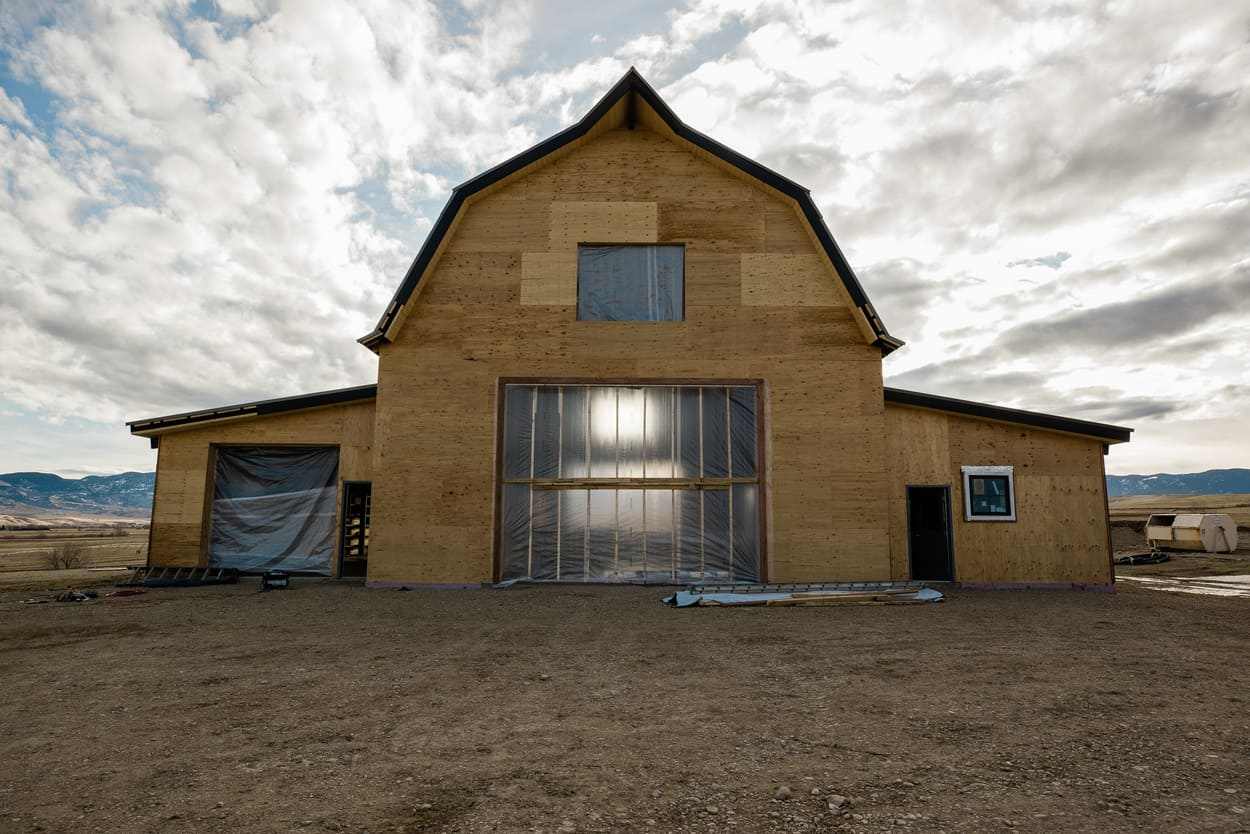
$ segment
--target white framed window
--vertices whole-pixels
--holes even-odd
[[[961,466],[966,521],[1016,521],[1016,495],[1013,466]]]

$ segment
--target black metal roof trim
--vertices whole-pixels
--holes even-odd
[[[467,198],[532,164],[586,134],[622,97],[632,93],[642,96],[676,135],[796,200],[856,306],[865,316],[877,337],[874,343],[886,355],[905,343],[890,335],[872,307],[863,288],[825,223],[808,190],[795,182],[684,124],[635,68],[631,68],[591,109],[581,120],[529,149],[455,187],[395,294],[373,331],[357,340],[371,349],[386,341],[385,335],[402,306],[412,295],[459,211]]]
[[[132,433],[164,429],[200,422],[246,416],[259,416],[331,405],[375,398],[377,394],[377,384],[367,385],[259,401],[139,420],[126,423]]]
[[[1111,441],[1128,442],[1133,429],[1125,427],[1036,412],[1015,409],[889,387],[884,387],[885,402],[949,412],[971,416],[1090,436]]]

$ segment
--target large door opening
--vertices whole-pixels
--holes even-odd
[[[544,581],[671,584],[713,581],[759,582],[762,576],[760,411],[757,385],[599,385],[505,384],[501,428],[502,471],[499,542],[499,578]]]
[[[908,528],[911,578],[915,580],[934,581],[952,581],[954,577],[949,486],[907,486]]]
[[[343,481],[344,492],[341,528],[340,559],[340,577],[364,577],[367,573],[367,563],[371,508],[371,482],[363,481]]]
[[[207,562],[211,567],[233,568],[246,572],[282,571],[329,575],[336,544],[336,513],[339,452],[337,447],[281,446],[216,446]]]

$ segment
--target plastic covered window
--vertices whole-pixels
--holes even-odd
[[[757,389],[752,386],[653,386],[509,385],[505,387],[504,470],[501,517],[502,578],[547,581],[631,582],[668,584],[701,581],[759,581],[760,531]]]
[[[677,245],[580,245],[578,251],[578,319],[593,321],[681,321],[684,317],[684,247]]]

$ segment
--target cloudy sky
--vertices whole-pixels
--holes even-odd
[[[353,340],[371,329],[453,185],[575,121],[629,66],[635,64],[688,123],[808,186],[891,331],[909,343],[885,363],[888,384],[1134,426],[1136,440],[1108,457],[1109,472],[1187,471],[1250,464],[1250,6],[1223,0],[1148,2],[764,2],[693,0],[683,5],[623,0],[604,15],[580,0],[431,3],[418,0],[102,0],[84,3],[6,0],[0,17],[0,470],[37,469],[72,475],[154,467],[154,454],[120,425],[126,419],[375,381],[376,359]]]

